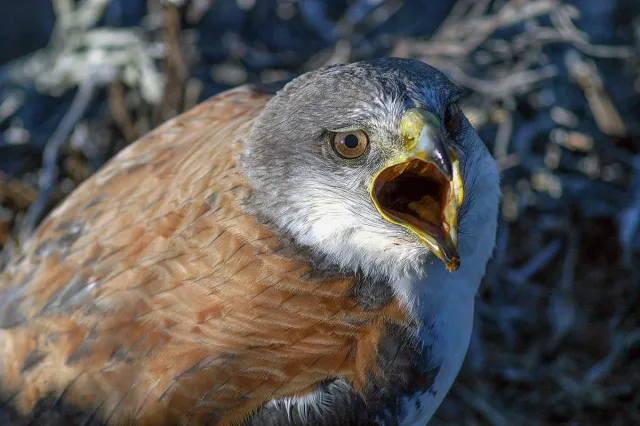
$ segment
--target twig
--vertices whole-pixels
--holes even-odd
[[[549,304],[548,313],[553,330],[553,334],[546,348],[547,352],[553,352],[564,338],[571,330],[574,326],[577,315],[577,311],[573,293],[573,287],[575,272],[578,256],[578,252],[580,236],[578,230],[574,227],[570,227],[568,245],[562,266],[560,279],[550,299]]]
[[[25,97],[21,92],[15,92],[6,97],[6,99],[0,103],[0,125],[7,119],[13,115],[24,103]]]
[[[585,380],[591,383],[596,383],[599,381],[614,368],[615,364],[620,357],[627,349],[640,342],[640,329],[637,329],[630,333],[620,332],[616,334],[613,340],[613,347],[607,356],[601,361],[591,367],[585,376]]]
[[[515,100],[511,97],[505,97],[504,100],[505,108],[501,108],[501,119],[498,124],[498,129],[493,151],[494,156],[498,161],[505,157],[508,153],[509,144],[513,130],[513,116],[509,111],[515,110]]]
[[[182,108],[184,84],[188,75],[188,71],[183,59],[180,46],[181,33],[180,12],[177,6],[172,3],[168,3],[164,8],[164,14],[163,36],[167,51],[164,62],[167,81],[162,102],[158,108],[156,120],[159,123],[164,121],[176,115]]]
[[[108,100],[109,110],[114,121],[119,127],[127,142],[131,142],[136,139],[137,136],[134,124],[127,110],[125,103],[125,90],[121,82],[117,81],[113,81],[109,86],[108,93]]]
[[[559,253],[562,246],[561,242],[558,240],[554,240],[543,249],[538,252],[536,256],[529,260],[525,265],[518,269],[505,272],[505,277],[509,281],[517,285],[519,284],[523,284],[531,277],[551,262],[555,256]]]
[[[495,426],[506,426],[511,424],[503,414],[497,409],[491,405],[487,398],[464,387],[459,387],[454,391],[461,396],[460,397],[480,414],[491,424]]]
[[[574,46],[586,54],[590,56],[608,58],[618,58],[623,59],[632,57],[634,54],[633,50],[627,46],[609,46],[593,45],[588,42],[588,36],[577,28],[572,20],[572,11],[574,16],[578,13],[572,7],[567,6],[559,8],[553,13],[550,16],[555,28],[558,30],[559,34],[567,40],[572,42]]]
[[[584,93],[598,126],[603,133],[613,136],[624,136],[627,132],[626,127],[621,117],[607,93],[599,76],[596,65],[591,61],[582,58],[578,52],[574,50],[567,53],[565,60],[570,75],[578,84],[582,89]]]
[[[469,75],[464,72],[459,65],[451,61],[440,62],[436,60],[429,62],[449,72],[454,80],[460,84],[473,90],[496,99],[503,99],[505,96],[518,94],[529,91],[531,86],[538,82],[552,77],[558,75],[558,70],[555,66],[550,65],[534,70],[528,70],[510,75],[498,80],[483,80]]]
[[[39,180],[39,196],[29,209],[20,230],[19,241],[25,241],[34,230],[38,223],[46,212],[48,206],[59,175],[58,165],[57,164],[60,151],[62,147],[68,139],[76,123],[84,114],[95,94],[96,88],[96,82],[92,79],[87,79],[79,88],[74,98],[72,103],[46,145],[43,157],[43,166],[42,173]]]

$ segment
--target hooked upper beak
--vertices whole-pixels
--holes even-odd
[[[458,158],[453,150],[447,147],[440,126],[440,122],[433,114],[423,109],[415,108],[406,112],[401,121],[401,132],[406,149],[374,176],[370,192],[372,199],[377,209],[386,220],[409,229],[444,263],[450,272],[458,269],[460,262],[457,240],[458,230],[458,214],[464,198],[463,187]]]

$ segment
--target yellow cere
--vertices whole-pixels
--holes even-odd
[[[416,110],[409,110],[404,116],[401,121],[400,126],[401,133],[406,146],[407,152],[411,152],[415,149],[423,127],[425,123],[424,116]]]

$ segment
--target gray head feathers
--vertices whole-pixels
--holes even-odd
[[[391,157],[403,148],[399,123],[404,112],[415,107],[424,108],[443,121],[448,104],[458,98],[459,90],[441,72],[419,61],[405,59],[388,58],[371,61],[333,66],[305,74],[289,83],[272,99],[258,118],[246,143],[243,162],[245,173],[254,190],[252,208],[282,232],[347,273],[361,272],[374,275],[383,275],[392,281],[411,275],[425,274],[425,265],[433,256],[409,231],[385,220],[375,208],[367,189],[375,172]],[[474,231],[465,227],[465,216],[473,210],[474,188],[487,184],[498,194],[497,173],[494,167],[487,171],[483,159],[491,157],[484,145],[463,116],[456,133],[447,135],[449,143],[458,154],[467,192],[460,219],[461,234],[472,237]],[[328,143],[329,132],[359,129],[368,133],[370,142],[367,154],[355,160],[341,160],[332,151]]]

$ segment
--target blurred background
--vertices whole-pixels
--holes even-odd
[[[25,0],[3,2],[0,14],[0,246],[3,250],[0,268],[51,208],[122,148],[161,123],[222,90],[247,82],[276,81],[329,64],[385,56],[415,57],[441,69],[466,92],[461,105],[496,158],[501,170],[503,195],[496,251],[478,298],[476,329],[463,371],[433,423],[444,425],[640,425],[640,0],[236,0]]]

